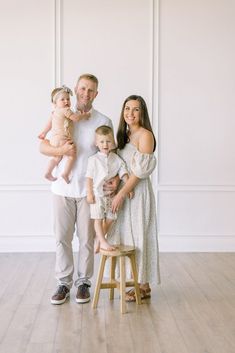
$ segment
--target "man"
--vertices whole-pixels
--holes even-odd
[[[94,256],[94,226],[90,216],[89,206],[86,199],[86,181],[85,176],[88,158],[96,152],[95,139],[95,129],[101,125],[113,126],[111,120],[93,108],[92,104],[98,93],[98,79],[93,75],[89,74],[85,74],[79,77],[75,90],[77,101],[76,110],[82,112],[91,112],[91,117],[87,120],[81,120],[74,124],[74,139],[75,145],[70,141],[60,147],[54,147],[50,145],[48,140],[41,141],[40,152],[48,156],[75,155],[77,151],[76,161],[72,171],[71,182],[67,185],[61,177],[53,182],[51,189],[53,193],[53,198],[56,246],[56,264],[55,269],[58,286],[56,291],[51,298],[51,304],[63,304],[70,295],[70,290],[73,284],[74,263],[73,258],[72,242],[75,229],[79,241],[79,245],[77,271],[77,277],[74,284],[77,288],[76,303],[87,303],[90,299],[90,293],[89,288],[91,285],[90,279],[93,274]],[[110,184],[110,191],[116,190],[117,184],[114,179]],[[63,167],[65,157],[60,163],[58,167],[58,176]]]

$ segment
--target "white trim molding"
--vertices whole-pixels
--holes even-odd
[[[28,191],[36,191],[34,192],[41,191],[45,191],[49,192],[50,190],[50,185],[48,184],[1,184],[0,187],[0,192],[4,192],[5,191],[9,192],[12,191],[12,192],[17,191],[23,191],[21,192]]]
[[[235,235],[192,235],[184,235],[184,236],[172,234],[163,234],[159,233],[159,244],[160,252],[235,252]]]
[[[54,71],[54,86],[57,87],[61,86],[62,74],[61,70],[62,54],[61,42],[62,24],[62,19],[61,15],[62,7],[62,0],[54,0]]]

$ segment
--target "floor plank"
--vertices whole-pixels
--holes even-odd
[[[91,353],[95,352],[112,353],[126,352],[131,353],[235,353],[235,253],[163,253],[160,258],[161,262],[162,285],[152,287],[152,298],[137,307],[135,303],[127,303],[127,313],[121,316],[120,311],[119,292],[115,290],[114,301],[109,301],[108,290],[102,290],[97,309],[93,311],[91,303],[80,305],[75,302],[76,289],[72,288],[70,299],[60,306],[54,306],[50,304],[50,297],[55,290],[54,269],[55,255],[50,253],[41,253],[35,254],[0,254],[0,278],[1,282],[0,293],[0,352],[9,353]],[[99,257],[96,257],[96,270],[92,282],[95,283]],[[93,295],[94,285],[91,290]]]

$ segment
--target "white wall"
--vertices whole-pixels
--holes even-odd
[[[159,197],[159,230],[162,247],[166,249],[197,251],[235,250],[235,166],[234,161],[235,141],[234,137],[235,125],[235,106],[234,102],[235,82],[235,43],[234,39],[235,31],[235,2],[228,0],[218,0],[212,1],[206,0],[161,0],[160,4],[159,87],[159,177],[158,181]]]
[[[46,164],[46,159],[39,154],[37,135],[44,123],[50,108],[49,93],[54,84],[54,1],[21,0],[20,4],[17,0],[10,0],[6,2],[0,0],[0,54],[1,60],[0,71],[1,83],[0,87],[1,107],[1,130],[0,187],[0,251],[9,251],[46,250],[50,243],[53,248],[50,196],[49,189],[42,177]]]
[[[231,1],[187,0],[89,0],[85,1],[75,0],[22,0],[20,6],[18,0],[10,0],[6,3],[1,0],[0,4],[1,78],[1,124],[2,128],[0,170],[0,251],[54,251],[51,198],[49,185],[42,177],[48,159],[38,153],[37,135],[44,124],[50,111],[50,91],[57,85],[64,83],[73,88],[79,74],[86,72],[94,73],[100,79],[99,94],[95,103],[97,109],[110,116],[117,128],[121,105],[126,96],[135,93],[142,95],[147,101],[155,132],[158,137],[159,167],[153,178],[158,202],[158,211],[160,251],[222,251],[235,250],[235,224],[233,213],[235,202],[235,169],[233,161],[234,147],[232,136],[234,129],[234,104],[232,100],[235,78],[234,60],[235,56],[234,40],[235,28],[234,18],[235,6]]]

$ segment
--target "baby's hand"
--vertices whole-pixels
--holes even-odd
[[[41,132],[38,136],[38,138],[44,140],[46,136],[46,134],[42,132],[42,134]]]
[[[87,202],[90,204],[94,204],[95,202],[95,198],[94,194],[88,194],[87,197]]]
[[[128,196],[130,200],[131,199],[134,197],[134,191],[130,191],[132,192],[129,192]]]
[[[91,114],[90,112],[86,112],[85,114],[85,112],[81,112],[81,114],[79,116],[80,120],[88,120],[90,118]]]
[[[82,120],[86,120],[90,118],[91,114],[90,112],[79,111],[78,113],[72,114],[71,114],[69,118],[73,121],[76,122],[78,122]]]

